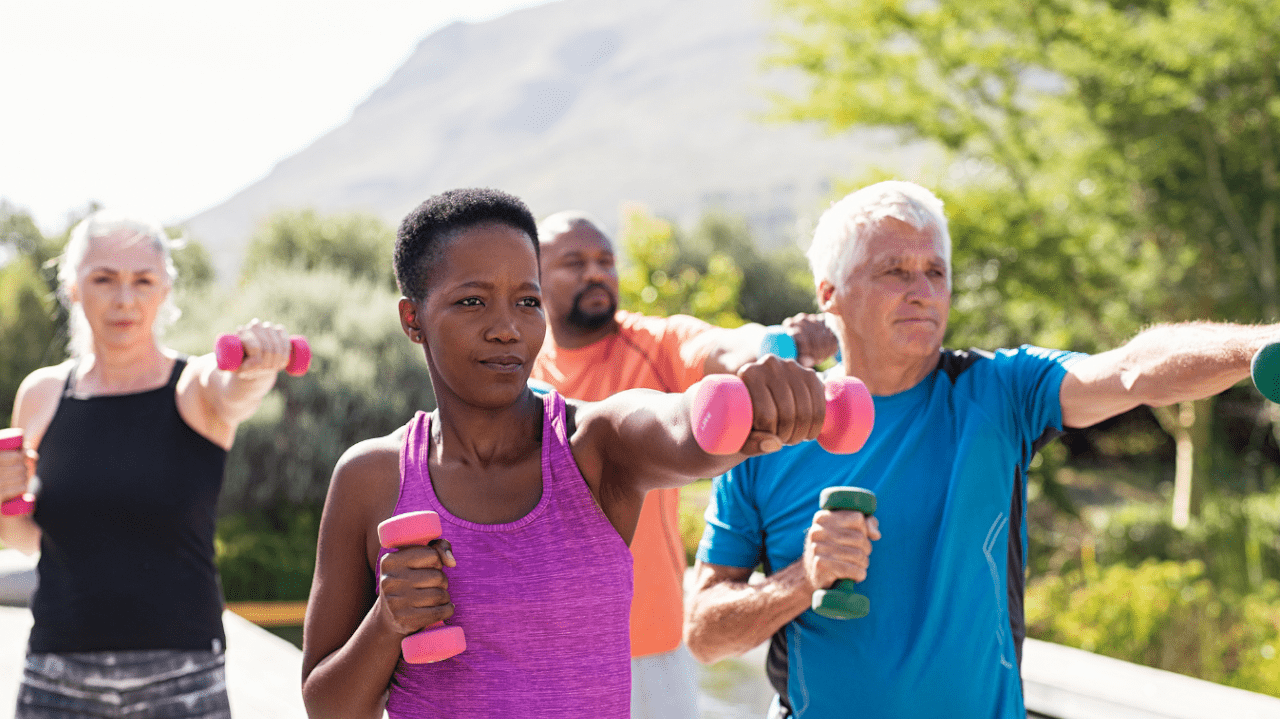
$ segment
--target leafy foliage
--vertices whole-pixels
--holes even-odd
[[[350,275],[393,289],[395,285],[391,261],[394,244],[394,232],[373,215],[357,213],[322,215],[311,209],[296,211],[282,211],[271,216],[251,239],[242,270],[242,279],[247,281],[262,273],[281,267],[340,270]]]
[[[744,323],[735,308],[741,281],[741,272],[730,256],[714,251],[706,258],[705,269],[700,269],[687,259],[681,257],[681,249],[672,224],[650,214],[643,207],[633,206],[627,210],[620,236],[628,261],[619,276],[621,306],[644,314],[662,316],[677,314],[688,314],[724,327],[737,327]]]
[[[1204,575],[1204,565],[1198,561],[1172,562],[1146,560],[1134,568],[1120,563],[1103,568],[1093,566],[1031,582],[1026,595],[1028,635],[1145,665],[1194,676],[1258,692],[1280,695],[1280,659],[1275,655],[1280,643],[1280,583],[1271,581],[1257,591],[1243,596],[1221,594]]]
[[[207,288],[216,278],[216,272],[207,249],[199,242],[188,237],[181,246],[172,251],[172,257],[177,273],[176,290]],[[178,232],[174,229],[166,228],[170,236],[179,236]]]
[[[59,362],[64,356],[65,328],[60,325],[59,307],[53,296],[54,280],[51,268],[44,265],[54,253],[51,242],[43,236],[28,213],[0,200],[0,346],[5,350],[0,355],[0,413],[5,427],[12,414],[14,397],[20,383],[31,372],[40,367]]]
[[[225,599],[229,601],[258,600],[304,600],[308,598],[314,567],[320,512],[314,508],[299,508],[293,511],[277,512],[270,516],[260,513],[237,514],[221,518],[215,542],[218,569],[221,577]]]
[[[706,214],[691,231],[684,232],[665,220],[652,216],[641,206],[630,207],[621,235],[628,263],[620,278],[622,306],[649,314],[687,313],[725,327],[740,326],[744,321],[772,325],[801,312],[815,312],[814,293],[807,262],[797,247],[788,247],[762,255],[744,219],[716,213]]]
[[[1266,74],[1276,74],[1233,29],[1251,13],[1262,16],[1265,2],[1170,3],[1164,4],[941,2],[781,0],[778,7],[801,22],[774,62],[800,67],[813,81],[807,97],[780,100],[781,115],[843,129],[858,124],[891,126],[905,138],[932,141],[952,154],[946,175],[935,179],[953,224],[956,300],[949,343],[994,346],[1026,341],[1090,351],[1108,348],[1149,322],[1208,317],[1257,320],[1277,314],[1267,297],[1275,297],[1274,267],[1274,191],[1267,195],[1272,134]],[[1208,155],[1235,169],[1231,184],[1217,183]],[[1190,63],[1187,39],[1213,56],[1214,63]],[[1264,48],[1269,40],[1256,36],[1280,30],[1250,30]],[[1253,134],[1232,134],[1231,128],[1246,125]]]

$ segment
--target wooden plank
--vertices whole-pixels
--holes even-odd
[[[1026,705],[1029,712],[1058,719],[1272,719],[1280,716],[1280,698],[1242,690],[1079,650],[1028,638],[1024,645],[1022,672]]]
[[[272,602],[231,602],[226,604],[226,609],[261,627],[297,626],[303,624],[307,601],[274,601]]]

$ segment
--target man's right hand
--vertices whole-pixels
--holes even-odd
[[[869,556],[872,550],[871,542],[881,538],[877,517],[868,517],[860,512],[848,510],[833,511],[824,509],[817,512],[807,533],[802,561],[806,575],[814,590],[828,588],[839,579],[848,579],[858,582],[864,581],[869,565]]]
[[[797,353],[796,361],[807,367],[812,367],[834,355],[839,351],[839,340],[826,323],[824,314],[800,313],[784,320],[782,326],[794,338]]]

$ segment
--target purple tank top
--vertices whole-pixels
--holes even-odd
[[[541,460],[544,491],[536,507],[520,520],[503,524],[478,524],[454,516],[439,503],[428,474],[430,415],[420,412],[410,422],[401,453],[401,486],[395,514],[429,509],[440,514],[444,537],[451,542],[458,566],[445,570],[456,614],[446,623],[464,628],[468,650],[450,659],[430,664],[408,664],[401,659],[392,678],[387,706],[390,719],[429,717],[594,717],[627,719],[630,709],[629,611],[632,592],[632,560],[630,551],[595,501],[571,454],[566,428],[564,399],[553,391],[545,396]]]

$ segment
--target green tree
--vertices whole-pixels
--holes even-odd
[[[176,287],[180,290],[197,290],[205,288],[215,280],[216,272],[209,253],[202,243],[187,237],[179,247],[171,252],[178,278]],[[181,234],[174,228],[165,228],[171,237],[177,237]]]
[[[304,269],[330,268],[391,288],[395,287],[391,261],[394,245],[394,232],[375,216],[358,213],[322,215],[310,209],[295,211],[282,211],[267,219],[250,241],[242,269],[242,279],[247,281],[266,271],[281,267],[296,267]]]
[[[742,277],[736,310],[745,320],[766,325],[780,324],[783,320],[798,313],[816,311],[814,285],[807,261],[798,248],[792,245],[762,254],[744,218],[712,212],[704,215],[690,233],[677,233],[676,241],[682,247],[682,260],[706,272],[710,256],[717,254],[731,258],[741,271]]]
[[[643,206],[633,205],[626,209],[620,237],[627,260],[619,277],[621,306],[645,314],[664,316],[680,313],[691,315],[723,327],[737,327],[745,322],[735,309],[742,280],[741,271],[730,257],[714,250],[705,259],[705,269],[701,269],[688,258],[682,258],[682,248],[676,237],[675,227],[670,223],[652,215]]]
[[[0,199],[0,345],[4,350],[0,355],[0,419],[6,427],[12,414],[14,396],[21,381],[34,369],[62,360],[65,336],[59,326],[57,304],[53,298],[51,280],[53,275],[43,267],[51,255],[51,244],[41,233],[28,213]]]

